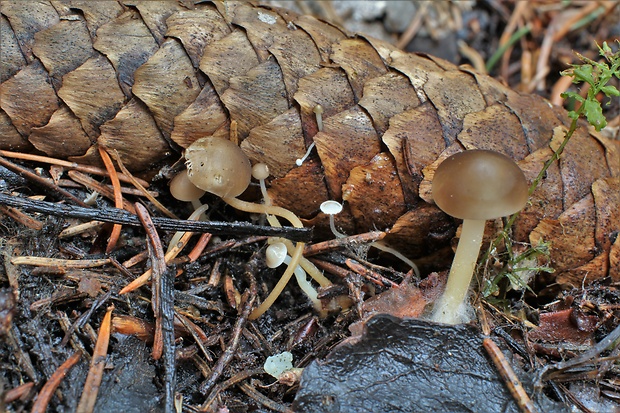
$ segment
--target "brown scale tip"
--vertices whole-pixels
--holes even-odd
[[[433,198],[438,207],[451,216],[462,219],[483,220],[493,219],[509,215],[519,211],[524,207],[528,199],[528,186],[524,174],[516,163],[510,158],[502,154],[488,150],[469,150],[448,157],[441,163],[435,172],[432,184],[432,192]]]

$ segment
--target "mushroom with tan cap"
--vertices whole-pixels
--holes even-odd
[[[171,196],[178,200],[192,203],[194,209],[198,209],[201,205],[200,198],[207,192],[199,188],[198,188],[190,181],[186,170],[180,172],[172,178],[169,184]]]
[[[520,211],[525,205],[528,199],[528,187],[524,174],[515,162],[505,155],[490,150],[469,150],[451,156],[444,160],[436,170],[432,183],[432,195],[437,206],[449,215],[463,220],[462,231],[444,293],[435,301],[431,320],[449,324],[454,324],[471,321],[471,310],[466,301],[468,289],[473,275],[481,245],[486,220],[500,218]]]
[[[196,187],[224,198],[234,198],[243,193],[249,185],[251,179],[252,167],[248,158],[236,144],[226,139],[210,137],[206,137],[196,141],[186,149],[185,154],[188,178]]]
[[[213,137],[205,137],[197,140],[186,149],[185,154],[188,179],[198,188],[219,196],[225,202],[236,209],[251,213],[267,214],[269,222],[276,227],[280,225],[275,217],[286,218],[294,227],[303,228],[301,220],[293,213],[287,209],[269,204],[256,204],[238,199],[237,196],[241,195],[249,186],[252,175],[252,167],[248,158],[238,145],[226,139]],[[299,242],[294,246],[289,242],[284,241],[287,247],[290,245],[290,261],[286,260],[287,268],[274,288],[268,296],[250,315],[250,319],[255,319],[259,317],[270,307],[280,294],[300,264],[305,268],[311,264],[302,258],[304,243]],[[314,267],[314,271],[309,271],[310,275],[321,285],[327,285],[332,284]],[[261,166],[254,170],[259,180],[264,180],[269,170]]]

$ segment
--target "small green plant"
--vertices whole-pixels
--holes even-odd
[[[573,99],[581,104],[579,109],[569,111],[569,116],[575,123],[583,113],[587,120],[598,132],[608,124],[603,114],[601,104],[597,99],[598,93],[604,93],[610,100],[606,103],[609,105],[612,97],[620,97],[620,92],[616,87],[607,84],[614,76],[620,80],[620,51],[614,53],[605,41],[602,47],[598,45],[600,55],[606,59],[608,63],[600,63],[592,60],[578,53],[575,53],[584,64],[578,65],[574,65],[569,69],[560,73],[564,76],[572,76],[574,84],[587,83],[590,87],[585,98],[575,92],[566,92],[561,95],[564,99]]]
[[[529,191],[530,195],[533,193],[551,165],[559,159],[565,147],[577,128],[579,118],[584,115],[587,121],[599,131],[606,126],[607,122],[602,112],[602,107],[597,98],[599,93],[603,93],[609,98],[620,96],[620,91],[613,86],[608,84],[612,77],[620,78],[620,50],[614,54],[605,41],[602,47],[597,45],[600,54],[608,62],[596,62],[578,53],[575,54],[585,63],[578,65],[574,65],[569,69],[561,72],[561,76],[572,76],[574,84],[586,83],[590,85],[585,98],[574,92],[566,92],[561,95],[564,99],[572,98],[581,103],[579,109],[569,111],[568,114],[572,121],[563,141],[543,167],[531,185]],[[518,212],[509,218],[507,228],[511,227],[518,216]]]
[[[501,267],[498,273],[492,277],[485,280],[481,292],[482,296],[488,299],[500,293],[500,288],[504,291],[508,291],[508,285],[514,290],[527,290],[532,291],[528,285],[529,280],[536,274],[541,272],[554,273],[553,269],[547,266],[540,266],[536,265],[538,256],[549,257],[549,251],[550,243],[546,242],[542,242],[538,245],[534,246],[530,246],[523,252],[516,254],[513,251],[511,241],[509,237],[506,241],[506,258],[503,260],[507,263]],[[506,287],[500,287],[501,282],[506,283]],[[497,303],[497,299],[491,301]]]
[[[563,141],[546,162],[537,176],[529,187],[529,196],[533,193],[551,165],[559,159],[563,151],[577,128],[579,118],[584,117],[598,132],[608,124],[603,114],[602,105],[596,97],[602,92],[609,99],[616,97],[620,97],[620,91],[615,87],[608,84],[613,77],[620,79],[620,50],[614,53],[605,41],[602,46],[597,45],[600,55],[605,61],[597,62],[576,52],[576,56],[584,63],[574,65],[560,74],[564,76],[572,76],[574,84],[588,84],[589,88],[585,97],[575,92],[567,92],[562,94],[563,99],[571,99],[581,105],[575,110],[571,110],[567,113],[572,120],[570,127],[565,133]],[[518,272],[534,270],[549,272],[554,272],[550,267],[518,268],[519,263],[525,259],[548,254],[548,244],[544,243],[535,247],[531,247],[523,253],[515,256],[511,251],[510,233],[512,226],[519,215],[518,212],[509,217],[503,231],[495,238],[481,262],[487,263],[492,254],[496,253],[497,248],[503,240],[505,242],[507,253],[506,265],[495,275],[484,283],[481,293],[484,298],[497,294],[500,284],[504,278],[508,278],[512,285],[522,283],[522,277],[518,277]]]

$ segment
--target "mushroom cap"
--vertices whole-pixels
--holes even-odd
[[[239,146],[226,139],[211,137],[199,138],[187,148],[185,154],[188,177],[191,182],[199,188],[224,198],[229,197],[236,197],[246,190],[250,183],[252,167],[248,158]]]
[[[189,179],[186,170],[183,170],[173,177],[169,185],[171,194],[175,199],[188,202],[192,201],[197,200],[202,197],[205,193],[205,191],[195,186]]]
[[[256,163],[256,164],[252,166],[252,175],[255,179],[260,180],[264,180],[268,178],[270,173],[268,165],[264,163]]]
[[[340,213],[343,209],[343,205],[340,203],[336,201],[332,200],[328,200],[323,202],[320,206],[320,210],[325,214],[330,215],[335,215]]]
[[[281,265],[285,260],[288,252],[285,244],[281,242],[275,242],[267,247],[266,252],[266,265],[270,268],[275,268]]]
[[[528,186],[525,176],[517,164],[510,158],[502,154],[488,150],[469,150],[447,157],[435,171],[432,183],[432,196],[438,207],[451,216],[462,219],[484,220],[493,219],[509,215],[519,211],[526,205],[528,198]]]

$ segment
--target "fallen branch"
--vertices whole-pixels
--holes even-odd
[[[206,222],[200,221],[178,220],[168,218],[152,217],[153,222],[156,228],[169,231],[187,231],[203,233],[207,232],[217,235],[246,236],[250,235],[282,237],[295,241],[309,241],[312,237],[312,228],[275,227],[255,225],[242,222]],[[112,208],[104,209],[84,208],[76,206],[33,200],[0,193],[0,204],[21,209],[25,211],[65,217],[100,221],[133,226],[142,226],[137,216],[120,209]]]

